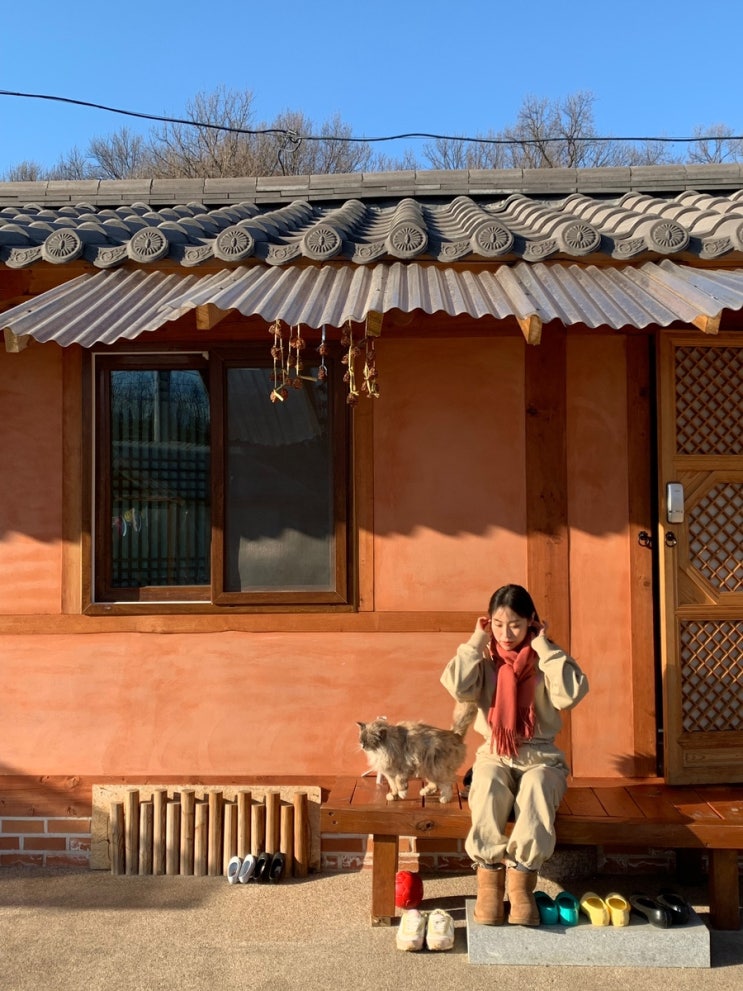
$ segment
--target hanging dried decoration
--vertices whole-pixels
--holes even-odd
[[[365,348],[365,358],[363,372],[364,381],[362,387],[368,397],[378,398],[380,394],[377,383],[376,355],[375,342],[375,337],[365,336],[364,340]]]
[[[364,380],[362,388],[366,393],[368,397],[378,398],[380,394],[377,382],[376,353],[376,340],[381,334],[383,314],[375,311],[369,311],[366,317],[364,342],[365,348],[365,359],[363,373]]]
[[[300,333],[300,326],[297,325],[295,334],[294,329],[290,330],[289,343],[289,354],[287,358],[287,365],[288,371],[293,368],[294,374],[290,381],[292,386],[296,389],[302,388],[304,379],[312,381],[312,377],[302,375],[302,352],[305,348],[306,344]]]
[[[357,406],[359,399],[359,392],[356,385],[355,361],[360,351],[359,345],[354,344],[352,322],[348,320],[348,329],[343,331],[341,339],[341,344],[348,349],[341,359],[343,364],[347,365],[347,370],[344,375],[343,379],[348,385],[348,393],[346,401],[349,406]]]
[[[280,320],[275,320],[268,332],[274,336],[274,342],[270,352],[273,359],[273,372],[272,376],[273,388],[269,397],[272,402],[283,401],[288,397],[289,368],[285,352],[281,324]]]
[[[317,352],[321,359],[317,374],[317,382],[324,382],[327,378],[328,372],[325,360],[326,357],[329,352],[329,348],[326,339],[326,328],[323,324],[321,332],[321,342],[317,350]]]

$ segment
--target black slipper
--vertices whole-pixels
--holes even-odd
[[[272,855],[266,852],[262,852],[257,859],[254,875],[255,880],[259,882],[267,882],[269,878],[269,874],[272,860]]]
[[[690,914],[690,907],[686,901],[678,894],[670,890],[663,890],[658,895],[656,899],[657,903],[667,910],[670,916],[672,925],[683,925],[689,922]]]
[[[643,916],[653,925],[659,928],[667,929],[671,925],[670,912],[663,906],[659,904],[656,900],[645,894],[635,894],[630,896],[630,903],[633,909],[639,914]]]
[[[269,881],[273,883],[278,883],[282,878],[284,874],[286,862],[284,855],[279,852],[274,855],[271,861],[268,876]]]

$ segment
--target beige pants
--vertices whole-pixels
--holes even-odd
[[[566,790],[568,770],[561,752],[550,745],[530,744],[522,745],[517,758],[505,758],[490,752],[490,744],[485,744],[477,751],[469,797],[471,828],[465,844],[466,852],[475,863],[493,864],[505,858],[537,871],[553,853],[556,840],[554,826],[556,812]],[[513,810],[515,820],[510,837],[506,836],[506,825]]]

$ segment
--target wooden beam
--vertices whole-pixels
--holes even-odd
[[[549,621],[549,637],[566,650],[570,651],[570,593],[566,442],[566,330],[558,325],[546,336],[539,348],[525,348],[525,411],[527,556],[528,586],[540,614]],[[565,713],[558,742],[571,764],[571,739],[569,713]]]
[[[709,316],[701,314],[693,320],[693,324],[706,334],[718,334],[720,325],[722,310],[715,315]]]
[[[542,320],[535,314],[531,314],[524,318],[516,317],[527,344],[534,345],[538,345],[541,343],[542,329]]]
[[[657,535],[652,513],[652,467],[654,439],[651,427],[650,342],[646,336],[626,337],[626,388],[628,471],[628,482],[630,594],[630,659],[634,748],[633,768],[627,770],[638,777],[654,775],[657,771],[656,750],[656,709],[653,588],[654,552],[652,545]]]
[[[202,305],[196,307],[196,326],[197,330],[211,330],[227,316],[229,311],[221,309],[210,303]]]
[[[31,339],[29,335],[17,335],[9,328],[4,328],[3,332],[4,334],[6,352],[13,354],[22,352],[28,345]]]

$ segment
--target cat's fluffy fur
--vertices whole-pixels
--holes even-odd
[[[476,703],[465,702],[455,706],[452,730],[446,730],[419,722],[388,723],[383,717],[368,723],[358,722],[360,744],[365,753],[371,769],[384,776],[389,785],[388,801],[407,798],[408,781],[412,777],[423,778],[424,785],[420,792],[423,797],[439,791],[441,804],[451,801],[457,771],[465,758],[466,750],[463,738],[476,712]]]

